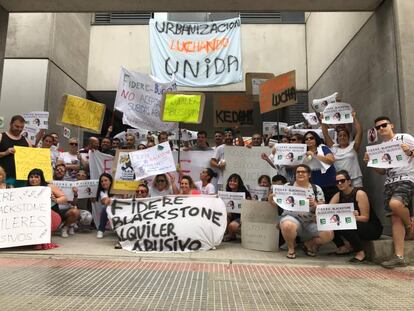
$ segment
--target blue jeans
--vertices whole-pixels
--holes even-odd
[[[106,232],[105,231],[106,225],[108,221],[108,217],[106,209],[108,207],[104,206],[103,205],[100,216],[100,221],[98,231]]]

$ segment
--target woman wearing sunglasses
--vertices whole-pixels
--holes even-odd
[[[150,197],[164,196],[167,195],[173,194],[170,181],[166,174],[158,174],[160,175],[156,175],[153,181],[152,186],[150,189]]]
[[[362,240],[368,241],[377,239],[381,236],[383,227],[374,211],[370,206],[369,200],[367,195],[361,188],[353,187],[350,175],[346,170],[337,171],[336,178],[336,182],[339,192],[334,195],[329,204],[346,203],[354,203],[354,212],[357,223],[357,230],[338,230],[334,231],[334,242],[338,248],[335,254],[342,255],[349,254],[352,250],[355,252],[355,256],[348,261],[356,264],[364,261],[366,256],[362,246]]]
[[[352,183],[355,187],[362,187],[362,174],[358,160],[358,153],[360,149],[362,138],[362,127],[354,111],[353,114],[355,133],[355,139],[351,141],[351,135],[349,130],[343,126],[337,126],[335,130],[337,134],[337,142],[336,144],[328,134],[328,126],[322,123],[321,127],[326,145],[331,149],[335,157],[335,166],[336,170],[344,170],[348,171],[351,177]]]
[[[321,187],[324,193],[325,199],[328,202],[337,191],[335,184],[335,179],[336,171],[334,166],[335,158],[331,150],[326,145],[322,144],[322,140],[316,132],[312,131],[307,131],[304,136],[302,143],[307,144],[307,151],[304,163],[311,168],[311,179],[313,183]]]

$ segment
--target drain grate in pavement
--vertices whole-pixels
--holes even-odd
[[[414,274],[410,272],[390,271],[377,268],[327,268],[303,266],[265,265],[235,265],[165,262],[108,261],[90,260],[46,259],[14,259],[0,259],[0,303],[2,310],[186,310],[355,310],[392,310],[405,309],[413,303],[414,281]]]

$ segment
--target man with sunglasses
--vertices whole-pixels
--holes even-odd
[[[387,216],[391,216],[392,230],[392,234],[394,246],[394,255],[391,259],[380,263],[385,268],[405,267],[408,264],[404,257],[404,239],[412,239],[414,235],[412,219],[410,217],[410,212],[409,207],[410,201],[414,193],[414,159],[412,159],[414,152],[414,137],[409,134],[403,133],[394,133],[394,126],[389,118],[384,115],[375,119],[375,127],[383,142],[396,141],[401,142],[401,147],[405,154],[410,157],[408,165],[401,167],[386,169],[373,168],[379,175],[385,175],[385,184],[384,188],[385,200],[385,208]],[[369,160],[369,155],[365,152],[364,161],[367,164]]]
[[[61,163],[65,164],[66,168],[66,175],[63,180],[71,181],[75,181],[77,173],[80,169],[81,165],[81,157],[78,151],[78,147],[79,143],[77,138],[73,137],[69,139],[69,151],[67,152],[62,152],[59,157],[57,161],[57,163]]]

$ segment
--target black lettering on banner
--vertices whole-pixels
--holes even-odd
[[[253,110],[249,109],[251,110],[231,111],[225,110],[217,111],[216,109],[216,123],[227,123],[248,124],[253,124]]]
[[[282,92],[278,94],[275,94],[275,99],[273,103],[274,106],[279,106],[277,105],[283,104],[291,100],[296,100],[296,88],[294,87],[287,89]]]
[[[172,238],[154,240],[142,239],[144,240],[139,240],[134,243],[133,250],[144,251],[165,251],[163,250],[172,251],[183,251],[188,250],[195,251],[200,249],[202,245],[199,240],[192,240],[188,237],[186,240],[182,240],[177,237]]]

